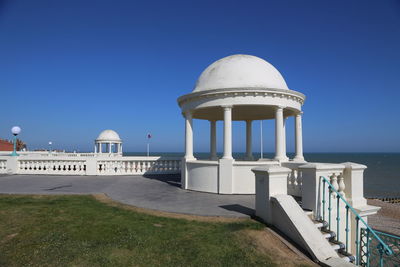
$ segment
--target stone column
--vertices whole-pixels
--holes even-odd
[[[283,117],[283,152],[286,162],[288,159],[287,154],[286,137],[286,125],[287,117]]]
[[[110,155],[111,151],[111,143],[112,142],[108,143],[108,152]]]
[[[94,153],[97,153],[97,144],[95,143],[94,149]]]
[[[98,143],[99,147],[99,153],[102,153],[102,143],[100,142]]]
[[[185,117],[185,159],[189,160],[194,159],[193,152],[193,129],[192,112],[190,111],[186,111],[184,115]]]
[[[285,161],[286,157],[284,147],[284,126],[283,111],[283,107],[279,106],[277,108],[276,106],[275,121],[275,160],[281,161]]]
[[[232,106],[223,106],[224,114],[224,148],[223,159],[232,159]]]
[[[252,120],[246,120],[246,155],[245,159],[249,160],[253,160],[254,159],[252,153]]]
[[[213,160],[217,160],[216,143],[216,121],[214,120],[210,120],[210,159]]]
[[[303,151],[302,132],[302,112],[300,112],[296,114],[295,119],[295,155],[294,160],[297,161],[304,161]]]
[[[119,146],[119,153],[122,154],[122,143],[120,143]]]

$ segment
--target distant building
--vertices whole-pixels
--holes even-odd
[[[7,140],[0,139],[0,151],[12,151],[13,149],[13,143]]]

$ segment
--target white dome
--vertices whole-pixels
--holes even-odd
[[[101,134],[97,137],[96,141],[112,141],[121,142],[121,140],[117,132],[116,132],[112,130],[105,130],[100,133]]]
[[[196,85],[193,92],[196,92],[209,90],[227,88],[260,88],[283,89],[288,89],[288,86],[282,76],[276,68],[265,60],[255,56],[237,54],[239,55],[234,55],[223,58],[213,63],[205,69],[197,81]]]

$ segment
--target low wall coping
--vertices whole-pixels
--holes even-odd
[[[259,173],[264,173],[266,172],[270,174],[287,174],[291,172],[292,170],[288,168],[274,165],[269,165],[265,166],[261,166],[250,169],[256,174]]]
[[[308,164],[301,165],[300,164],[299,169],[308,169],[325,170],[341,170],[345,168],[346,167],[344,164],[326,163],[306,163]]]

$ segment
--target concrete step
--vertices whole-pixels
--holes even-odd
[[[346,261],[349,262],[353,263],[354,261],[355,263],[355,256],[354,256],[350,254],[347,255],[339,254],[340,258],[341,258]]]
[[[319,221],[313,220],[313,221],[317,228],[322,229],[320,228],[324,228],[328,226],[328,223],[325,221]]]
[[[331,232],[325,233],[323,231],[323,235],[326,239],[330,239],[335,237],[337,235],[333,232]]]
[[[330,242],[333,249],[337,251],[345,249],[345,245],[342,243],[338,242],[336,243]]]

